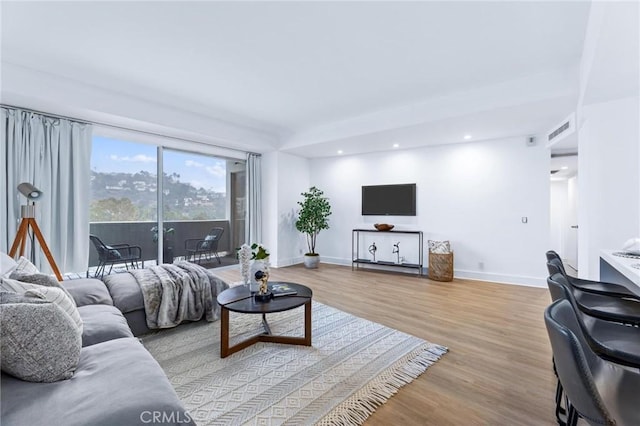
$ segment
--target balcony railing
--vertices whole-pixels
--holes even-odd
[[[153,239],[154,233],[150,230],[158,224],[148,221],[134,221],[130,222],[90,222],[90,234],[98,236],[106,245],[121,244],[129,244],[141,247],[143,260],[155,263],[157,259],[157,244]],[[186,255],[184,242],[188,239],[203,239],[213,227],[222,227],[224,231],[218,246],[219,253],[230,252],[234,249],[231,247],[232,235],[229,220],[192,220],[190,221],[164,221],[164,228],[174,228],[174,232],[168,236],[164,243],[165,249],[169,247],[174,258],[182,258]],[[98,257],[96,249],[91,244],[89,262],[90,267],[98,266]]]

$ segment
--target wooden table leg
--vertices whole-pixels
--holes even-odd
[[[221,358],[224,358],[230,355],[229,350],[229,310],[222,306],[221,309],[221,335],[220,346]]]
[[[310,299],[305,305],[305,334],[304,343],[307,347],[312,345],[312,303]]]

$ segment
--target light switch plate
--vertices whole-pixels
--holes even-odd
[[[529,223],[528,222],[528,217],[522,217],[521,219],[523,224]]]

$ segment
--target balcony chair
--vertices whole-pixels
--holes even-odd
[[[97,251],[99,262],[98,267],[95,272],[94,277],[103,276],[107,265],[110,265],[109,275],[114,264],[124,264],[128,270],[130,266],[135,269],[138,267],[137,263],[142,262],[142,266],[144,269],[144,262],[142,259],[142,251],[140,246],[134,246],[127,244],[105,245],[96,235],[90,235],[90,239]]]
[[[583,418],[589,425],[640,425],[640,412],[637,408],[640,403],[640,395],[637,391],[640,387],[640,370],[625,368],[606,361],[595,353],[587,342],[577,314],[568,299],[559,299],[545,310],[544,318],[552,348],[557,374],[564,389],[567,405],[567,414],[566,425],[575,426],[579,418]]]
[[[221,262],[218,252],[218,247],[221,237],[224,232],[224,228],[218,227],[213,227],[203,239],[186,239],[185,244],[186,260],[198,263],[202,261],[203,257],[208,260],[214,255],[220,264]]]

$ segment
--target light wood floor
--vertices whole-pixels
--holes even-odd
[[[323,264],[316,270],[308,270],[301,266],[272,269],[270,280],[290,281],[307,285],[313,290],[315,300],[342,310],[448,347],[450,352],[417,379],[402,389],[367,420],[366,425],[555,425],[554,410],[555,380],[552,370],[551,351],[543,320],[543,311],[551,301],[546,289],[458,279],[445,283],[401,274],[356,270],[347,267]],[[240,277],[238,270],[224,270],[215,272],[226,280],[237,281]]]

